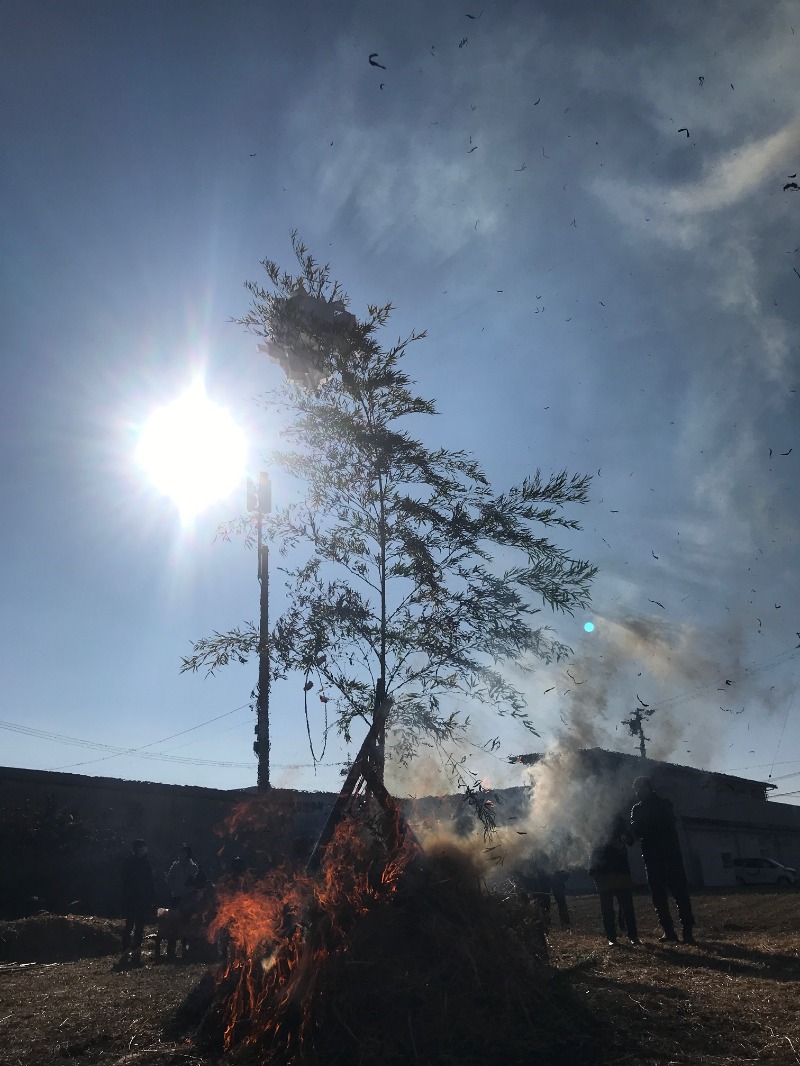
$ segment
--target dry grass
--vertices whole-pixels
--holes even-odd
[[[722,1066],[736,1061],[800,1065],[800,892],[735,891],[728,895],[706,894],[693,899],[698,947],[682,945],[662,946],[649,897],[641,896],[635,900],[643,946],[606,947],[596,898],[584,896],[571,902],[573,929],[570,934],[555,928],[550,938],[552,962],[583,995],[592,1012],[608,1018],[614,1041],[605,1063],[667,1066],[670,1062]]]
[[[568,933],[555,928],[550,937],[551,961],[586,1008],[603,1020],[608,1043],[596,1060],[606,1066],[667,1066],[671,1063],[717,1066],[745,1062],[800,1066],[800,892],[744,891],[727,895],[708,894],[695,898],[698,946],[661,947],[648,898],[636,898],[644,946],[608,948],[602,935],[597,900],[593,897],[572,898],[573,930]],[[206,970],[205,965],[150,966],[146,955],[144,968],[114,972],[115,956],[19,967],[0,963],[0,1063],[4,1066],[51,1066],[55,1063],[110,1064],[117,1066],[205,1066],[210,1062],[190,1044],[163,1039],[163,1027]]]
[[[231,1034],[238,1061],[266,1066],[480,1066],[497,1062],[507,1066],[594,1066],[603,1035],[582,1001],[577,1001],[567,982],[548,965],[540,924],[529,904],[487,896],[472,862],[455,849],[428,850],[424,862],[409,863],[392,894],[369,898],[356,910],[348,893],[339,898],[317,897],[302,913],[302,925],[273,953],[269,940],[236,956],[211,1009],[185,1013],[186,1033],[199,1036],[208,1050],[223,1049],[223,1033]],[[269,966],[258,966],[259,955],[268,955]]]
[[[116,956],[68,962],[30,966],[18,970],[0,968],[0,1062],[5,1066],[51,1066],[63,1063],[164,1066],[167,1062],[194,1066],[204,1061],[185,1046],[161,1040],[163,1024],[206,970],[206,965],[180,966],[149,966],[115,973],[113,969]]]

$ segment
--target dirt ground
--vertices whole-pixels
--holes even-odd
[[[642,946],[632,946],[622,938],[618,947],[609,947],[602,932],[597,898],[582,896],[571,901],[573,932],[554,929],[550,937],[551,959],[595,1013],[608,1019],[613,1037],[606,1063],[648,1066],[689,1063],[716,1066],[744,1062],[800,1065],[800,892],[742,889],[726,894],[694,895],[697,946],[658,944],[659,932],[649,897],[642,895],[635,900]]]
[[[739,890],[729,893],[694,896],[698,946],[660,946],[651,905],[645,895],[636,899],[643,946],[608,947],[602,934],[596,897],[571,897],[572,929],[553,928],[549,937],[552,962],[583,1003],[604,1020],[609,1043],[596,1060],[605,1066],[664,1066],[674,1063],[713,1066],[742,1062],[800,1065],[800,891]],[[97,919],[31,919],[23,923],[0,923],[0,969],[0,1066],[47,1066],[62,1062],[124,1066],[210,1066],[189,1042],[165,1039],[163,1028],[179,1004],[207,970],[207,963],[154,964],[146,949],[142,968],[116,970],[117,954],[97,954],[117,944],[120,924]]]

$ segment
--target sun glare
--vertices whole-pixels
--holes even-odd
[[[160,492],[172,499],[179,510],[183,524],[189,522],[208,506],[230,493],[244,475],[247,456],[247,445],[244,433],[227,411],[211,401],[207,396],[203,379],[198,377],[187,391],[170,403],[154,411],[142,429],[136,452],[137,462]]]

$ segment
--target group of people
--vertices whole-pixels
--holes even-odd
[[[694,918],[672,804],[656,793],[648,777],[639,777],[632,783],[637,799],[627,820],[620,816],[614,819],[607,835],[593,850],[588,868],[598,891],[602,923],[610,946],[618,943],[618,929],[626,934],[631,944],[640,944],[633,898],[633,886],[627,850],[638,839],[641,848],[653,903],[662,931],[661,942],[679,942],[669,905],[669,894],[674,897],[682,930],[682,943],[694,944]],[[145,924],[153,921],[157,894],[146,842],[137,838],[122,866],[122,893],[124,916],[123,951],[139,962]],[[193,859],[191,846],[184,843],[165,876],[170,909],[160,913],[172,918],[164,924],[168,960],[176,956],[176,944],[187,921],[201,909],[202,896],[211,887],[201,866]],[[554,869],[546,856],[533,855],[527,869],[517,873],[518,887],[537,903],[545,918],[549,917],[550,895],[554,896],[562,928],[571,925],[565,890],[566,871]]]
[[[621,817],[616,818],[607,837],[592,853],[589,870],[598,890],[603,927],[610,946],[617,944],[617,924],[633,945],[640,943],[633,900],[633,885],[628,858],[627,849],[636,839],[640,843],[650,891],[657,917],[662,929],[661,942],[678,943],[678,937],[669,905],[669,893],[674,897],[682,930],[682,941],[687,944],[695,944],[693,933],[695,923],[672,804],[669,800],[656,794],[650,778],[638,776],[632,785],[638,801],[632,807],[629,823]],[[615,900],[618,907],[618,917],[615,911]]]
[[[145,926],[155,919],[157,895],[153,871],[145,840],[137,839],[132,842],[130,854],[124,860],[122,870],[122,899],[125,924],[122,941],[124,953],[129,953],[132,961],[139,962]],[[201,866],[193,859],[191,846],[184,843],[180,847],[178,856],[168,869],[165,879],[170,908],[163,913],[172,915],[174,920],[167,924],[167,959],[174,959],[181,926],[196,911],[203,892],[208,885],[208,880]],[[186,947],[185,940],[182,947],[185,953]]]
[[[694,919],[672,803],[657,794],[649,777],[638,777],[632,784],[637,799],[628,818],[620,814],[614,818],[603,839],[597,842],[591,853],[588,872],[594,881],[599,897],[602,925],[610,946],[617,945],[620,932],[626,934],[631,944],[640,944],[633,894],[633,885],[627,849],[637,841],[641,846],[650,892],[662,931],[661,942],[679,942],[668,899],[670,893],[676,902],[684,944],[694,944]],[[514,873],[517,892],[537,905],[546,926],[549,922],[551,896],[555,900],[561,927],[570,928],[571,920],[566,898],[565,884],[568,874],[551,855],[539,850],[530,855],[526,863]]]

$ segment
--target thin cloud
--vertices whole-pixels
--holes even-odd
[[[740,205],[758,191],[764,191],[769,181],[777,182],[800,149],[800,120],[796,119],[774,134],[739,145],[720,154],[706,165],[701,179],[676,185],[635,182],[620,178],[597,178],[591,182],[591,189],[619,219],[634,229],[639,236],[644,232],[660,237],[665,242],[687,248],[698,248],[706,244],[717,213]]]
[[[800,148],[800,119],[795,119],[776,133],[746,143],[719,156],[707,166],[701,179],[677,189],[665,190],[667,211],[678,217],[714,212],[736,205],[770,181],[774,183],[783,173],[786,165],[792,162]]]

